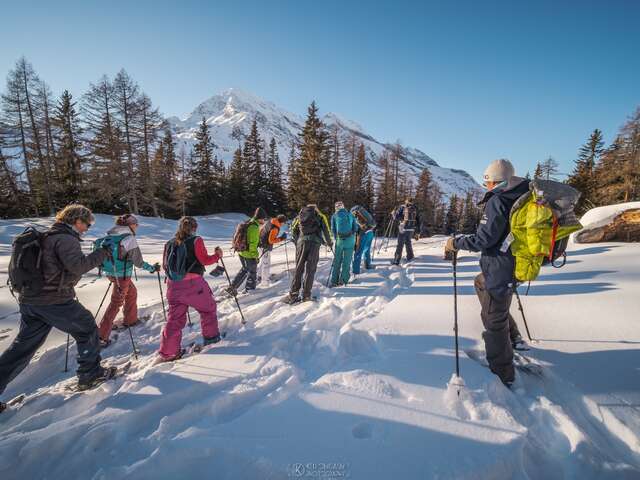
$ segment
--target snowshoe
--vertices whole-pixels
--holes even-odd
[[[287,304],[292,305],[299,303],[301,300],[302,299],[298,296],[293,296],[289,294],[282,299],[282,302]]]
[[[208,338],[204,337],[203,338],[203,346],[211,345],[212,344],[219,343],[222,339],[226,337],[226,332],[223,332],[217,335],[218,336]]]
[[[301,302],[310,302],[317,301],[317,297],[315,296],[307,296],[302,298]]]
[[[101,372],[96,376],[92,379],[86,380],[81,381],[79,380],[75,389],[78,391],[84,391],[92,389],[113,378],[118,374],[118,368],[114,366],[109,367],[101,367]]]
[[[0,413],[4,412],[3,411],[7,409],[7,404],[3,402],[0,402]]]
[[[103,350],[107,348],[112,344],[114,340],[113,340],[111,338],[104,340],[105,339],[100,339],[99,342],[100,349]]]

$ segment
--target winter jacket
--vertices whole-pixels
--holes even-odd
[[[297,244],[300,242],[310,241],[321,244],[332,246],[333,244],[333,240],[329,226],[329,223],[326,216],[316,209],[316,211],[320,220],[320,232],[310,235],[304,235],[301,230],[299,216],[294,219],[291,226],[291,233],[293,241]]]
[[[145,270],[149,272],[153,272],[153,266],[144,261],[135,236],[128,226],[116,226],[107,231],[107,236],[122,236],[119,246],[118,257],[120,261],[116,262],[116,275],[120,278],[127,278],[132,276],[133,266]],[[106,273],[111,274],[114,272],[107,272]]]
[[[258,221],[254,218],[252,218],[249,225],[247,229],[247,244],[248,246],[247,250],[239,252],[239,255],[244,258],[251,259],[258,259],[259,257],[258,248],[260,236],[260,225]]]
[[[274,245],[283,241],[283,238],[279,237],[280,230],[282,225],[276,218],[272,218],[269,222],[265,223],[260,230],[260,246],[264,249],[271,251]]]
[[[338,234],[338,225],[339,217],[344,216],[348,216],[348,221],[350,225],[350,236],[353,236],[358,230],[358,225],[354,216],[354,215],[344,208],[341,208],[332,215],[331,220],[331,231],[333,236],[336,240],[340,238]],[[344,236],[341,238],[349,238]]]
[[[486,288],[491,292],[499,296],[509,294],[514,278],[515,262],[508,243],[506,240],[510,232],[509,217],[512,206],[518,198],[528,191],[529,181],[515,176],[506,186],[496,188],[488,192],[480,203],[484,205],[484,211],[479,225],[475,234],[460,236],[455,239],[454,245],[457,249],[481,252],[480,266],[485,278]]]
[[[67,303],[75,298],[75,292],[74,288],[84,274],[97,267],[104,261],[107,255],[102,248],[86,256],[82,251],[80,235],[68,224],[56,222],[49,231],[55,235],[50,235],[43,239],[41,253],[41,264],[44,277],[44,285],[40,293],[34,296],[24,295],[19,295],[19,303],[33,305],[49,305]]]
[[[415,221],[405,221],[404,214],[405,216],[405,208],[407,208],[407,205],[403,204],[396,209],[395,220],[399,222],[399,228],[400,232],[409,231],[413,231],[417,230],[420,231],[421,221],[419,212],[417,208],[414,204],[409,204],[409,206],[414,208],[416,213]]]

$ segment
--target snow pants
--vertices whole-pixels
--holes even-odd
[[[514,372],[512,342],[520,335],[518,328],[512,316],[509,312],[513,294],[509,293],[503,296],[499,296],[486,289],[484,274],[480,273],[475,279],[474,286],[481,305],[481,316],[484,327],[483,337],[485,345],[486,355],[491,371],[500,377],[503,382],[512,382],[514,378]]]
[[[355,235],[351,235],[350,237],[344,238],[337,237],[335,244],[335,253],[332,266],[331,281],[331,285],[336,285],[340,282],[344,284],[348,284],[350,277],[350,272],[351,264],[354,252],[355,242]]]
[[[110,302],[102,318],[99,328],[100,339],[108,340],[110,336],[114,320],[120,309],[124,305],[123,313],[124,319],[124,325],[129,326],[137,323],[137,290],[134,283],[130,277],[126,278],[119,278],[116,282],[114,277],[108,277],[112,285],[112,292]]]
[[[163,329],[159,354],[166,359],[175,358],[180,352],[181,347],[182,331],[187,321],[187,312],[190,307],[194,308],[200,315],[202,334],[204,338],[212,338],[219,335],[217,316],[217,306],[210,287],[203,277],[185,279],[180,281],[168,281],[167,298],[169,305],[169,310],[167,323]]]
[[[298,242],[296,249],[296,265],[290,289],[290,297],[298,296],[302,285],[303,290],[303,298],[310,298],[320,253],[320,243],[312,241],[303,241]],[[304,273],[304,282],[302,281]]]
[[[270,280],[271,270],[271,250],[267,250],[263,252],[258,264],[257,271],[257,276],[260,281],[267,284]]]
[[[235,277],[232,282],[233,288],[237,290],[242,284],[246,277],[246,283],[245,288],[248,290],[252,290],[256,288],[257,278],[257,270],[258,260],[254,258],[247,258],[239,256],[241,262],[242,268]]]
[[[80,381],[91,379],[97,375],[101,362],[98,332],[93,315],[75,299],[62,304],[44,305],[20,305],[21,320],[19,333],[11,345],[0,357],[0,395],[6,387],[29,363],[35,353],[44,343],[52,327],[56,328],[70,335],[76,341],[77,349],[77,375]]]
[[[409,230],[398,233],[397,245],[394,258],[394,263],[399,264],[401,260],[403,252],[403,247],[406,247],[406,255],[407,261],[413,260],[414,256],[412,245],[412,239],[414,232],[413,230]]]
[[[372,243],[374,236],[374,230],[370,230],[360,235],[360,241],[353,260],[353,274],[359,274],[361,269],[361,262],[363,255],[365,262],[365,268],[370,270],[371,266],[371,251]]]

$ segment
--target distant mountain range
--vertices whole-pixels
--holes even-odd
[[[189,148],[194,144],[198,125],[204,116],[209,127],[212,138],[217,147],[216,155],[228,164],[232,159],[233,153],[238,146],[238,141],[231,136],[234,128],[248,134],[253,118],[257,118],[260,135],[268,142],[275,137],[285,170],[291,145],[296,139],[304,123],[304,118],[283,109],[270,102],[238,89],[231,88],[202,102],[185,118],[170,117],[168,121],[178,139],[178,152],[182,144]],[[463,195],[470,191],[479,191],[481,186],[464,170],[441,167],[437,162],[420,150],[405,146],[404,170],[412,172],[416,175],[415,184],[421,169],[428,168],[431,172],[433,178],[447,197],[452,194]],[[345,140],[353,135],[365,145],[371,159],[371,169],[377,169],[377,159],[385,148],[392,148],[391,144],[384,143],[367,134],[361,126],[354,122],[343,119],[333,113],[328,113],[321,118],[327,126],[337,126],[340,137]]]

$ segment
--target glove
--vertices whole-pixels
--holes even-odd
[[[161,268],[160,263],[157,262],[152,265],[148,265],[147,271],[152,274],[160,271]]]
[[[459,250],[455,247],[453,236],[447,240],[444,251],[444,259],[447,260],[453,260],[453,254]]]
[[[419,233],[415,232],[417,233],[414,233],[414,237],[413,237],[415,241],[417,241],[421,238],[420,237]]]
[[[224,257],[223,256],[223,252],[222,249],[218,246],[215,247],[214,253],[220,258]]]

